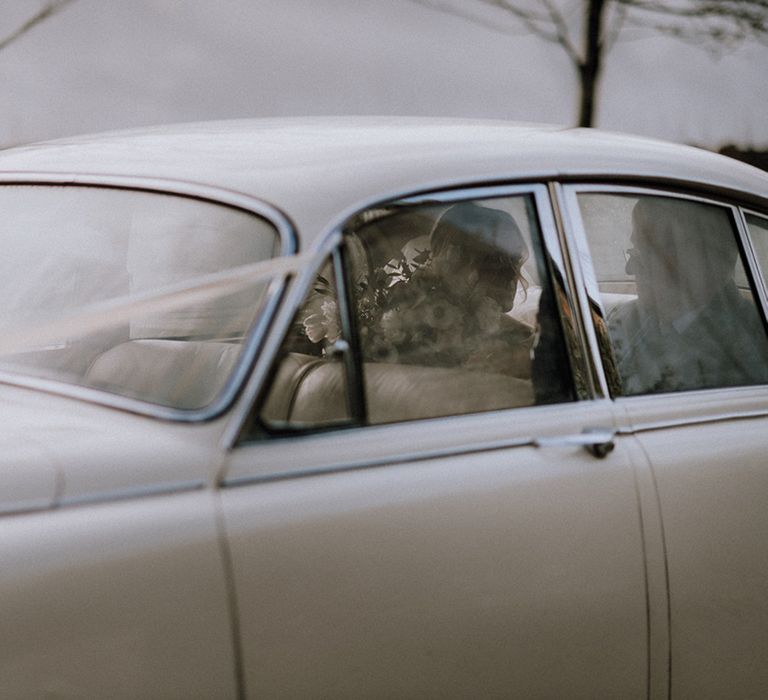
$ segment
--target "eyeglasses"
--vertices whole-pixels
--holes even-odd
[[[638,267],[643,267],[647,259],[636,247],[630,247],[623,251],[627,272],[630,274],[634,274]]]

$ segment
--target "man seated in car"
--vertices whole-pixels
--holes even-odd
[[[768,349],[765,332],[754,303],[740,294],[734,281],[734,271],[738,255],[738,248],[726,213],[707,205],[657,197],[643,197],[633,209],[633,228],[626,272],[635,277],[638,299],[616,309],[608,320],[625,395],[767,382],[765,359]]]

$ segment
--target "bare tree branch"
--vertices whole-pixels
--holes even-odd
[[[549,16],[521,10],[505,0],[476,0],[476,4],[483,4],[496,9],[502,10],[512,15],[519,20],[523,28],[541,38],[554,43],[559,43],[556,32],[546,30],[550,20]],[[511,27],[504,27],[495,22],[459,8],[458,3],[453,3],[442,0],[410,0],[415,3],[426,7],[469,20],[476,24],[504,34],[522,34],[522,31],[514,32]]]
[[[0,41],[0,52],[4,49],[31,30],[35,26],[58,12],[75,0],[49,0],[41,9],[38,13],[34,15],[13,32],[9,35]]]
[[[547,9],[552,23],[555,29],[556,40],[562,47],[571,60],[575,65],[579,65],[582,60],[577,49],[572,42],[568,30],[568,25],[564,17],[550,0],[543,0],[543,3]]]
[[[627,16],[627,9],[626,5],[622,3],[618,3],[616,7],[613,22],[607,24],[607,28],[602,42],[605,51],[610,51],[615,44],[624,26]]]
[[[597,96],[605,55],[615,43],[626,26],[643,27],[706,48],[715,53],[751,38],[768,45],[768,0],[580,0],[567,4],[553,0],[505,0],[474,0],[475,7],[482,5],[508,15],[531,34],[561,47],[570,60],[577,74],[580,93],[579,125],[592,126]],[[417,3],[461,17],[505,33],[511,33],[485,17],[466,10],[468,0],[411,0]],[[582,22],[576,21],[565,8],[574,8],[578,5],[582,12]],[[575,39],[573,35],[573,26],[580,26],[581,35]]]
[[[614,0],[620,4],[633,10],[629,21],[635,26],[644,27],[700,46],[704,40],[706,49],[716,50],[719,45],[733,46],[749,38],[768,45],[768,0],[678,0],[674,2],[662,2],[658,0]]]

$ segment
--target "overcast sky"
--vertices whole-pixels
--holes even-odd
[[[322,114],[387,114],[467,116],[571,124],[576,114],[576,85],[572,68],[558,47],[523,34],[511,36],[404,0],[78,0],[37,27],[0,54],[0,81],[4,97],[0,104],[0,145],[136,125],[231,117]],[[715,60],[706,52],[670,39],[643,36],[619,42],[608,57],[598,109],[597,126],[712,147],[727,143],[768,148],[768,48],[754,43]],[[42,0],[3,0],[0,11],[0,38],[8,34],[41,7]],[[469,8],[474,0],[461,0]]]

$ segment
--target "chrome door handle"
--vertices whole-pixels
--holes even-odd
[[[616,434],[613,429],[601,427],[587,427],[579,434],[549,437],[535,438],[532,443],[538,447],[557,447],[582,446],[594,456],[600,458],[606,457],[615,447],[614,439]]]

